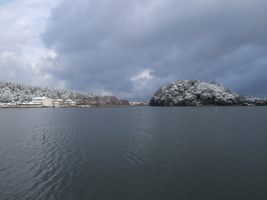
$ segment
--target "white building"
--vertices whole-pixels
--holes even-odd
[[[59,107],[59,102],[58,102],[54,99],[52,99],[52,103],[54,107]]]
[[[64,104],[64,101],[62,99],[58,99],[55,101],[59,103],[59,105]]]
[[[65,102],[65,104],[71,106],[75,105],[75,102],[73,100],[69,99],[68,98]]]
[[[33,103],[39,105],[37,104],[44,106],[53,106],[52,99],[47,97],[36,97],[32,99],[32,101]]]

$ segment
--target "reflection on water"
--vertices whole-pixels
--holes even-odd
[[[267,141],[266,129],[267,107],[220,107],[216,109],[212,107],[122,107],[118,108],[100,108],[80,109],[76,108],[54,109],[1,109],[0,131],[0,199],[166,199],[266,199],[267,178]]]

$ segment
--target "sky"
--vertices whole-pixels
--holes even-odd
[[[103,95],[114,95],[119,98],[131,101],[148,101],[158,88],[174,81],[188,79],[198,79],[206,82],[217,81],[239,94],[256,97],[267,97],[267,0],[261,0],[129,0],[125,1],[115,0],[0,0],[0,81],[8,81],[32,85],[75,90]]]

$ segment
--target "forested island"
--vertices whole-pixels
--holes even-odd
[[[226,106],[235,105],[250,106],[254,105],[259,106],[263,106],[267,105],[267,98],[259,98],[247,97],[244,95],[240,95],[233,92],[230,88],[226,88],[220,83],[213,81],[208,83],[198,80],[194,79],[192,80],[183,80],[175,81],[167,85],[160,87],[156,92],[150,99],[150,105],[153,106],[205,106],[211,105]]]

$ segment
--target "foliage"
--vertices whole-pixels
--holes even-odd
[[[43,97],[45,96],[54,99],[63,99],[64,101],[68,99],[74,100],[78,100],[82,104],[87,104],[108,105],[129,105],[129,102],[126,100],[121,100],[114,96],[106,96],[96,95],[92,93],[87,93],[79,91],[75,91],[62,89],[58,89],[43,87],[27,85],[17,83],[0,81],[0,102],[6,103],[13,102],[29,102],[35,97]]]

